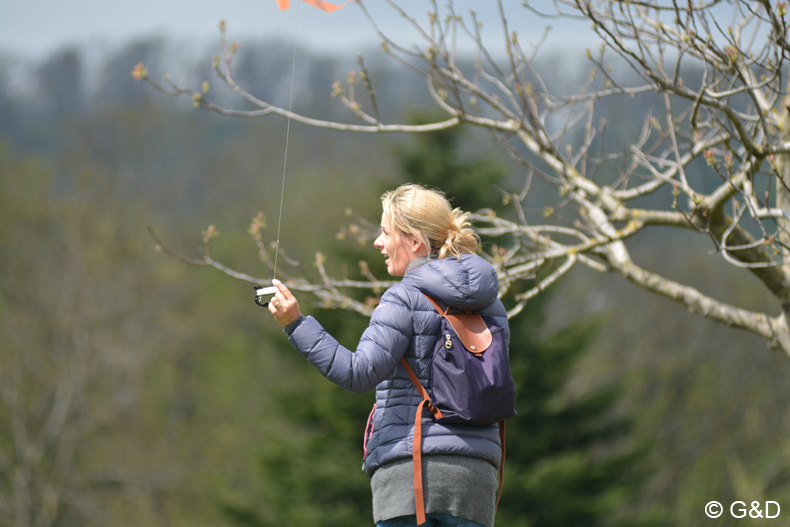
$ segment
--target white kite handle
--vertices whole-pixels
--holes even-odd
[[[279,291],[277,287],[273,286],[268,286],[270,287],[266,287],[258,288],[256,291],[256,296],[264,296],[273,295],[277,293]]]

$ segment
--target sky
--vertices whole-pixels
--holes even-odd
[[[111,0],[0,0],[0,53],[13,55],[23,59],[40,59],[65,46],[84,45],[98,48],[115,46],[155,35],[190,41],[208,42],[218,38],[218,21],[227,20],[229,40],[242,42],[246,39],[277,37],[302,43],[314,48],[344,52],[358,51],[381,41],[359,7],[353,3],[332,13],[325,13],[299,0],[291,0],[291,9],[281,12],[274,0],[138,0],[122,2]],[[407,43],[416,41],[417,37],[399,15],[388,8],[382,0],[366,0],[365,5],[387,34],[396,35]],[[550,23],[536,17],[521,7],[519,0],[505,0],[505,9],[512,29],[517,29],[522,39],[538,40],[543,28]],[[456,0],[456,12],[465,14],[473,7],[484,21],[484,33],[501,40],[502,30],[497,21],[496,3],[492,0]],[[583,31],[565,25],[553,31],[551,43],[559,45],[579,38]],[[430,6],[426,0],[400,0],[399,4],[423,22]]]

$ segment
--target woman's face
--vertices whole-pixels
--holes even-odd
[[[381,223],[381,233],[375,240],[374,245],[384,255],[388,257],[385,261],[387,268],[389,274],[393,276],[403,276],[409,263],[421,255],[422,249],[422,244],[412,235],[407,235],[400,232],[398,228],[392,229],[389,221],[387,217],[383,215]]]

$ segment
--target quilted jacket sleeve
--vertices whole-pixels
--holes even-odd
[[[356,393],[362,393],[372,389],[392,374],[408,347],[413,331],[411,312],[402,299],[390,289],[383,296],[379,305],[373,313],[369,327],[364,332],[355,353],[341,346],[311,315],[300,323],[288,338],[291,343],[323,376],[343,388]]]

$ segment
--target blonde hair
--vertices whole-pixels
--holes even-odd
[[[479,249],[480,239],[468,220],[469,213],[465,213],[458,208],[453,209],[444,194],[438,190],[429,189],[417,184],[405,184],[392,191],[385,192],[381,198],[383,205],[384,216],[389,220],[391,227],[399,229],[403,234],[416,236],[429,250],[430,254],[442,258],[476,253]]]

